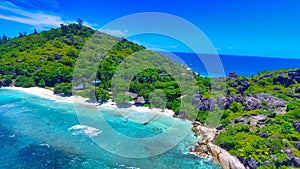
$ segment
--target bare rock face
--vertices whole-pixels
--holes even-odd
[[[288,75],[287,76],[282,74],[278,74],[276,78],[272,81],[275,83],[279,83],[284,86],[287,87],[288,87],[293,84],[295,84],[295,81],[300,82],[300,69],[297,70],[288,72]]]
[[[238,158],[230,154],[225,150],[217,146],[212,143],[216,135],[217,130],[203,126],[202,125],[202,124],[198,122],[194,122],[192,130],[194,131],[197,136],[201,136],[203,140],[198,142],[198,145],[190,149],[190,152],[194,154],[198,155],[204,158],[208,158],[210,156],[212,157],[213,161],[217,163],[224,169],[246,169],[244,165],[240,162]]]
[[[237,79],[238,77],[238,75],[234,72],[230,72],[228,78],[229,79]]]
[[[297,142],[295,145],[295,146],[300,152],[300,142]]]
[[[293,120],[293,124],[295,131],[300,132],[300,122],[294,121]]]
[[[254,97],[247,97],[245,100],[245,101],[244,105],[246,110],[249,110],[262,109],[263,107],[261,100],[258,99]]]
[[[256,115],[254,116],[245,116],[239,117],[233,121],[235,122],[233,123],[237,123],[246,124],[250,123],[250,126],[255,127],[263,127],[265,125],[265,121],[266,121],[268,117],[263,115]]]
[[[296,168],[300,167],[300,158],[294,155],[293,153],[293,149],[291,148],[288,148],[284,149],[284,152],[287,156],[287,164],[292,167],[298,167]]]
[[[269,137],[269,133],[265,132],[266,133],[262,132],[258,132],[260,133],[257,133],[257,135],[263,138],[268,138]]]
[[[254,95],[254,97],[262,101],[265,101],[267,104],[268,108],[273,108],[275,109],[275,113],[280,114],[285,114],[286,112],[286,107],[288,103],[288,102],[281,99],[273,96],[266,93],[260,93],[262,94],[258,94]]]
[[[262,94],[258,94],[254,95],[254,97],[260,100],[266,101],[268,106],[284,107],[287,105],[287,102],[279,98],[277,98],[266,93],[260,93]]]
[[[284,76],[280,74],[279,75],[278,73],[277,78],[276,78],[272,81],[275,83],[279,83],[284,86],[287,87],[291,86],[290,85],[294,84],[294,82],[292,78],[287,76]]]
[[[239,157],[240,161],[242,161],[243,165],[246,166],[247,169],[255,169],[259,167],[260,165],[261,164],[252,158],[246,159],[245,159],[241,157]]]
[[[195,107],[198,110],[207,111],[211,111],[215,109],[214,104],[214,100],[210,98],[205,98],[200,95],[195,95],[193,98],[192,103]]]
[[[225,109],[225,110],[230,108],[230,107],[233,101],[234,103],[235,99],[233,96],[221,97],[220,95],[217,99],[217,103],[218,107],[222,108],[220,109]]]
[[[244,165],[241,163],[237,157],[233,156],[230,154],[225,150],[211,143],[208,143],[207,145],[212,155],[213,160],[218,163],[220,164],[220,166],[224,169],[246,169]]]
[[[229,95],[225,97],[218,97],[217,100],[217,105],[222,109],[229,109],[233,102],[238,102],[242,104],[244,106],[245,110],[250,110],[263,109],[264,107],[262,101],[263,103],[263,101],[267,103],[267,107],[271,109],[275,109],[275,112],[278,114],[284,114],[287,103],[287,102],[283,100],[270,95],[265,93],[260,93],[262,94],[257,94],[253,96],[248,97],[238,96],[231,96]]]
[[[62,55],[56,54],[54,54],[54,59],[56,60],[60,60],[62,57]]]

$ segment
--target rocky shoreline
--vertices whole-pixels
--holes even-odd
[[[190,149],[190,153],[200,156],[200,157],[212,160],[217,163],[224,169],[244,169],[248,168],[246,167],[241,163],[237,157],[233,156],[225,150],[216,145],[212,144],[216,136],[219,132],[217,129],[210,128],[206,127],[199,122],[195,121],[193,124],[192,131],[196,134],[194,135],[201,138],[198,143],[198,144],[191,148]]]

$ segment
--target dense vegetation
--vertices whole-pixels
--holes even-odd
[[[264,72],[249,78],[231,74],[225,84],[218,83],[222,78],[211,79],[206,77],[201,77],[193,73],[193,78],[181,67],[163,59],[159,55],[147,50],[143,47],[121,38],[114,37],[100,32],[98,44],[93,50],[105,50],[105,44],[116,42],[114,46],[108,50],[96,73],[96,77],[101,83],[95,87],[95,93],[97,100],[107,100],[111,98],[118,103],[127,103],[131,98],[122,92],[117,94],[111,93],[111,86],[115,71],[121,63],[126,66],[123,62],[128,56],[141,51],[140,60],[156,57],[163,66],[168,68],[183,71],[179,76],[171,76],[170,69],[162,70],[155,67],[150,67],[135,74],[130,82],[129,91],[145,98],[145,106],[173,109],[178,116],[193,118],[205,124],[209,113],[216,114],[222,112],[218,128],[220,133],[214,142],[242,159],[253,159],[260,168],[275,168],[295,165],[290,161],[290,156],[300,158],[299,144],[300,140],[299,130],[300,114],[300,86],[297,71],[291,70],[281,70],[273,72]],[[96,31],[79,24],[62,25],[58,28],[28,35],[24,34],[17,38],[10,39],[3,35],[0,41],[0,86],[6,86],[12,85],[26,87],[36,86],[54,88],[55,94],[72,95],[72,84],[73,68],[81,50]],[[283,104],[283,106],[274,105],[270,99],[260,99],[258,94],[267,93],[268,97]],[[193,80],[197,86],[180,86],[180,79],[188,81]],[[189,92],[197,89],[201,93],[199,97],[189,96]],[[80,89],[77,93],[83,96],[88,96],[90,91]],[[219,91],[225,91],[225,98],[220,98],[218,92],[211,93],[212,89]],[[183,100],[192,101],[196,106],[182,105]],[[139,61],[129,62],[133,68],[139,65]],[[262,120],[251,120],[259,117],[266,118]],[[91,56],[102,57],[93,52]],[[287,149],[291,149],[292,153],[286,153]],[[215,84],[213,89],[211,84],[212,80]],[[83,86],[86,79],[82,78]],[[187,93],[183,98],[182,93]],[[180,109],[181,105],[185,107]]]

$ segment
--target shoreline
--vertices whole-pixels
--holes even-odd
[[[126,111],[133,111],[138,113],[142,113],[160,115],[172,117],[175,115],[175,112],[166,108],[163,112],[162,109],[154,108],[150,109],[149,107],[130,105],[132,106],[124,108],[117,107],[116,103],[111,100],[109,100],[103,104],[99,105],[99,103],[92,103],[88,102],[90,98],[86,98],[79,96],[60,96],[55,94],[52,90],[39,87],[33,87],[27,88],[11,86],[12,87],[3,87],[1,88],[19,91],[37,96],[48,99],[56,101],[59,101],[71,103],[76,103],[88,106],[96,106],[99,108],[109,108],[118,109]]]
[[[71,103],[76,103],[88,106],[94,106],[98,108],[108,109],[114,109],[119,110],[126,120],[129,118],[136,122],[140,122],[140,118],[144,118],[138,115],[137,118],[131,117],[128,116],[128,111],[132,111],[135,113],[139,113],[148,115],[153,116],[153,119],[150,119],[149,122],[159,116],[165,116],[174,118],[174,111],[167,109],[163,111],[160,109],[155,108],[151,109],[148,107],[131,105],[130,107],[123,108],[116,105],[111,99],[104,103],[100,105],[97,103],[89,103],[88,100],[90,99],[79,96],[63,96],[55,95],[52,90],[38,87],[23,88],[21,87],[2,87],[5,89],[15,90],[30,94],[55,101],[59,101]],[[230,155],[227,151],[220,148],[212,143],[215,138],[215,129],[208,128],[200,125],[195,125],[195,122],[188,120],[186,121],[194,125],[191,129],[194,133],[197,138],[202,137],[195,146],[193,144],[193,151],[190,149],[189,153],[198,156],[199,158],[206,159],[210,161],[213,161],[223,167],[227,165],[232,162],[239,163],[239,162],[235,157]],[[209,149],[210,153],[206,154],[202,152],[197,151],[197,147],[207,140],[207,146],[209,145]],[[224,161],[218,161],[220,152],[226,153],[223,159],[227,159]],[[240,167],[243,168],[243,165],[236,164]],[[213,152],[218,150],[218,153]],[[235,167],[230,166],[230,169]]]

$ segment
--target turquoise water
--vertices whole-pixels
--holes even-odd
[[[117,140],[113,136],[104,138],[106,132],[100,125],[96,125],[96,121],[94,114],[101,114],[110,126],[116,131],[132,138],[149,138],[154,137],[168,131],[170,127],[176,121],[181,125],[189,126],[190,128],[191,124],[168,117],[161,117],[154,122],[146,126],[142,124],[130,121],[124,123],[124,117],[118,114],[116,110],[112,109],[104,109],[98,112],[91,112],[95,110],[85,107],[80,108],[82,113],[80,115],[76,114],[73,104],[49,100],[17,91],[5,89],[0,89],[0,168],[101,168],[152,168],[205,169],[211,169],[220,168],[215,163],[202,159],[188,153],[188,148],[198,141],[191,132],[175,147],[161,154],[144,158],[128,158],[116,155],[105,150],[98,145],[106,145],[118,149],[118,145],[126,142],[122,140]],[[95,123],[94,127],[98,129],[98,135],[92,136],[80,131],[70,130],[70,127],[80,124],[78,118],[81,122],[86,120]],[[147,153],[151,152],[153,147],[132,147],[133,145],[126,145],[128,155],[132,151],[143,152]],[[164,144],[175,139],[171,137]]]

